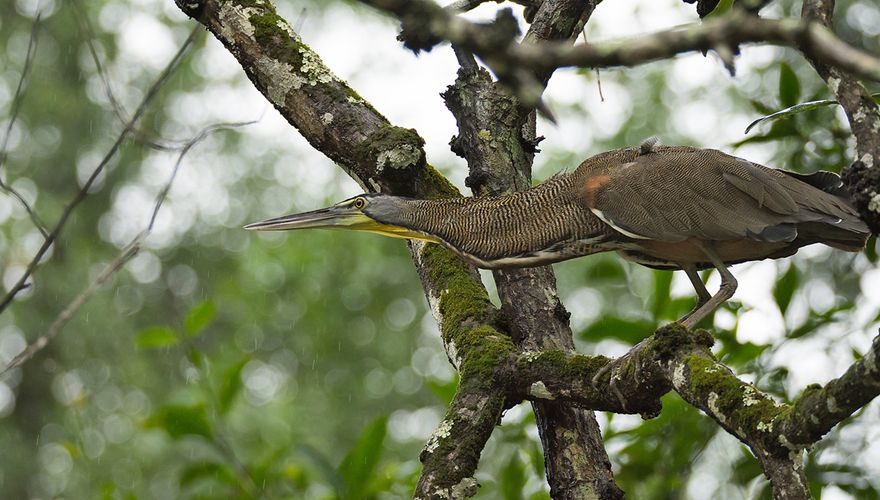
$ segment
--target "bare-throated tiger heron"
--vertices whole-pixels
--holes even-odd
[[[690,329],[734,294],[737,282],[726,266],[740,262],[790,256],[806,244],[821,243],[844,251],[862,251],[871,231],[857,216],[838,175],[822,171],[807,175],[769,168],[715,150],[686,147],[656,147],[651,139],[637,148],[619,149],[599,154],[584,161],[574,172],[558,174],[530,190],[499,197],[422,200],[379,194],[362,194],[321,210],[274,218],[245,226],[253,230],[284,230],[314,228],[336,228],[374,232],[395,237],[426,240],[446,246],[476,266],[488,269],[537,266],[605,251],[617,251],[622,257],[653,268],[685,270],[699,297],[695,308],[679,321]],[[696,271],[707,268],[717,268],[722,280],[719,292],[710,296]]]

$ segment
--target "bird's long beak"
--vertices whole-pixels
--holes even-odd
[[[246,225],[243,229],[260,231],[291,230],[317,228],[342,229],[371,232],[390,237],[438,242],[437,238],[428,234],[398,226],[378,222],[354,208],[335,206],[308,212],[277,217]]]
[[[313,228],[328,228],[369,230],[368,226],[376,226],[380,225],[359,211],[353,208],[331,207],[307,212],[277,217],[246,225],[243,229],[260,231],[291,230]]]

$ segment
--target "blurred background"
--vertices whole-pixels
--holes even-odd
[[[240,226],[262,218],[316,208],[358,193],[359,187],[299,136],[252,86],[233,57],[210,34],[199,28],[193,47],[96,181],[27,287],[0,316],[0,360],[4,365],[47,330],[59,314],[149,223],[157,197],[168,182],[184,143],[209,126],[229,122],[255,122],[211,133],[187,152],[141,252],[99,290],[35,359],[0,377],[0,498],[394,498],[410,496],[420,470],[418,452],[442,417],[456,384],[404,242],[369,235],[314,231],[291,234],[247,234]],[[0,132],[7,154],[0,175],[51,228],[103,159],[128,119],[195,25],[169,0],[64,1],[12,0],[0,4]],[[853,159],[853,145],[842,111],[833,104],[743,131],[752,120],[800,102],[833,97],[796,51],[765,47],[744,47],[732,78],[714,55],[695,54],[624,70],[559,70],[546,93],[559,123],[538,122],[542,151],[536,158],[535,180],[575,167],[587,156],[657,135],[663,143],[719,148],[759,163],[801,171],[838,170]],[[781,400],[840,374],[867,349],[880,323],[880,272],[876,267],[877,243],[872,238],[867,253],[856,255],[810,246],[791,259],[744,264],[734,268],[741,285],[734,299],[715,316],[716,352],[740,374]],[[456,124],[438,95],[455,79],[455,58],[447,45],[415,58],[395,40],[397,24],[351,2],[278,0],[278,9],[331,68],[396,125],[415,128],[426,140],[427,159],[464,191],[465,163],[448,150]],[[619,482],[633,499],[770,497],[761,473],[747,449],[674,395],[667,395],[659,418],[598,414]],[[654,271],[624,262],[612,253],[556,264],[560,294],[570,312],[580,352],[616,355],[692,306],[693,292],[684,274]],[[807,472],[821,498],[877,498],[880,487],[880,406],[871,404],[815,447]],[[537,434],[528,404],[509,409],[482,456],[479,498],[549,498]],[[617,0],[601,3],[586,29],[588,41],[610,40],[698,21],[693,7],[676,0]],[[0,270],[5,294],[14,286],[44,239],[18,199],[0,192]],[[835,30],[852,45],[880,53],[880,8],[873,0],[837,1]],[[763,9],[766,17],[799,16],[800,2],[781,0]],[[15,99],[33,33],[37,42],[21,98]],[[468,15],[475,20],[492,17],[499,5],[491,3]]]

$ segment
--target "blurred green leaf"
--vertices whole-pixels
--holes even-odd
[[[297,448],[300,453],[320,472],[326,482],[330,484],[336,492],[338,496],[342,497],[345,491],[346,486],[336,467],[334,467],[328,458],[323,452],[312,446],[307,444],[300,444]]]
[[[731,475],[731,481],[735,484],[745,486],[749,484],[756,478],[764,474],[757,460],[748,452],[743,449],[739,457],[733,463],[733,471]],[[754,493],[761,494],[762,489],[760,489]],[[768,488],[762,488],[766,490]]]
[[[596,281],[607,280],[616,282],[625,278],[626,274],[621,259],[612,255],[600,254],[591,258],[590,265],[585,266],[584,271],[584,275],[587,282],[592,283]]]
[[[766,121],[772,121],[791,117],[797,114],[832,105],[838,104],[838,101],[830,99],[823,99],[793,104],[783,109],[774,112],[758,110],[766,115],[750,123],[746,128],[744,133],[747,134],[757,125]],[[880,101],[880,93],[871,94],[875,101]]]
[[[800,281],[799,270],[794,264],[790,264],[788,270],[784,273],[782,277],[778,279],[774,287],[773,293],[775,301],[782,315],[784,316]]]
[[[177,333],[169,327],[155,326],[144,329],[138,333],[135,339],[136,346],[144,349],[161,348],[171,346],[177,344],[179,340]]]
[[[510,458],[501,470],[500,487],[502,495],[505,500],[521,500],[523,497],[523,492],[526,482],[526,472],[525,467],[522,461],[519,457],[518,451],[514,451]]]
[[[204,369],[206,365],[206,360],[205,356],[202,352],[194,348],[192,348],[187,351],[187,358],[196,368],[200,369]]]
[[[670,292],[673,273],[668,271],[653,270],[654,284],[652,311],[653,316],[656,322],[661,318],[668,308],[670,301]]]
[[[210,440],[213,436],[212,427],[208,419],[205,405],[169,405],[162,407],[146,420],[145,426],[164,429],[174,440],[189,435],[201,436]]]
[[[780,63],[779,92],[779,99],[782,106],[789,107],[796,105],[800,99],[801,91],[800,83],[796,73],[786,62]]]
[[[212,301],[208,300],[193,307],[184,319],[184,330],[188,336],[193,336],[201,332],[214,318],[216,311],[216,307]]]
[[[592,324],[580,333],[580,338],[587,341],[594,342],[604,339],[616,339],[633,345],[653,333],[656,326],[656,322],[645,320],[620,318],[618,317],[604,317]]]
[[[787,399],[787,389],[789,385],[789,370],[784,367],[777,367],[762,376],[756,383],[759,388],[783,399]]]
[[[383,445],[387,429],[387,416],[381,416],[366,427],[354,445],[341,462],[338,471],[345,485],[343,498],[362,498],[372,477],[382,453]]]
[[[244,366],[250,361],[251,357],[249,356],[243,358],[231,366],[223,373],[218,394],[219,411],[221,415],[226,413],[232,405],[242,386],[241,376],[241,372]]]
[[[179,484],[182,488],[198,480],[211,480],[234,485],[238,484],[236,476],[232,470],[227,465],[217,462],[200,462],[186,467],[181,473],[179,480]]]
[[[446,382],[442,382],[432,378],[426,379],[425,383],[431,390],[443,403],[450,404],[457,390],[459,380],[457,371],[452,378],[452,379]]]
[[[729,343],[725,342],[723,348],[719,351],[718,356],[724,363],[737,366],[742,366],[757,359],[759,355],[769,347],[769,345],[762,345],[754,344],[750,342],[742,343],[737,342],[733,343]]]
[[[751,100],[749,101],[754,110],[762,114],[770,114],[774,112],[774,108],[758,100]]]
[[[721,0],[712,11],[706,14],[702,19],[709,19],[720,16],[730,11],[733,5],[734,0]]]
[[[545,474],[545,463],[543,449],[539,442],[528,440],[531,445],[529,451],[529,461],[533,469],[534,474],[539,477],[543,477]]]
[[[878,259],[878,255],[877,244],[878,240],[876,236],[872,236],[868,241],[866,247],[865,254],[868,259],[871,263],[876,263]]]
[[[747,126],[744,133],[748,134],[752,128],[761,123],[768,121],[776,120],[793,116],[797,114],[838,103],[834,100],[819,100],[817,101],[812,101],[796,104],[781,110],[771,113],[752,122]]]

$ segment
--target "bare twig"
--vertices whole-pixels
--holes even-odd
[[[448,11],[457,13],[462,12],[466,12],[471,10],[479,6],[484,3],[491,1],[497,1],[495,0],[457,0],[443,7]]]
[[[200,34],[200,29],[194,28],[178,51],[162,71],[157,79],[146,93],[132,117],[126,124],[114,143],[71,202],[67,205],[58,221],[26,268],[22,275],[0,302],[0,314],[5,310],[33,273],[48,250],[59,236],[70,216],[78,205],[87,197],[90,189],[120,148],[146,110],[148,106],[164,84],[173,73],[195,39]]]
[[[245,126],[256,122],[255,121],[211,125],[204,129],[198,134],[187,142],[180,151],[170,176],[156,197],[154,206],[147,227],[131,240],[123,249],[86,288],[81,291],[56,318],[43,335],[29,345],[20,353],[14,357],[4,369],[0,372],[0,376],[28,361],[48,344],[57,335],[76,312],[101,286],[112,275],[134,257],[138,254],[146,237],[152,232],[157,216],[171,188],[185,156],[192,148],[210,134],[218,130]]]
[[[8,145],[12,130],[24,99],[24,92],[36,53],[38,41],[38,32],[41,20],[41,13],[38,13],[32,25],[25,60],[12,103],[9,120],[7,124],[6,131],[0,149],[0,168],[4,164],[8,154]],[[4,182],[0,174],[0,188],[16,198],[24,208],[34,224],[44,237],[49,237],[45,225],[24,197],[10,185]]]
[[[80,29],[93,62],[103,85],[105,94],[115,115],[123,126],[131,119],[124,107],[119,101],[113,91],[108,72],[98,53],[95,43],[96,35],[83,5],[80,0],[73,0],[74,7],[73,11],[80,25]],[[161,151],[172,151],[179,150],[187,144],[187,140],[161,138],[133,127],[129,135],[137,142]]]

